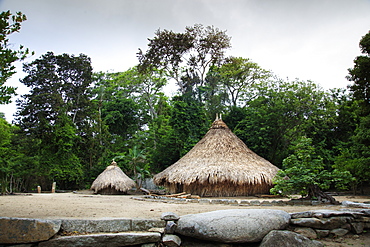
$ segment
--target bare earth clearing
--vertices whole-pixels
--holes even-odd
[[[54,219],[72,218],[79,219],[120,218],[159,218],[163,212],[173,212],[179,215],[191,214],[217,210],[241,208],[237,206],[214,204],[209,204],[189,203],[181,204],[157,202],[141,201],[130,199],[133,195],[118,196],[95,195],[87,191],[74,193],[61,193],[21,194],[6,196],[0,196],[0,217],[7,217]],[[330,239],[324,242],[327,246],[370,246],[370,237],[369,233],[365,233],[360,236],[353,236],[350,234],[344,238],[336,239]],[[278,209],[290,212],[298,212],[321,209],[340,210],[343,206],[321,205],[319,206],[283,206],[279,207],[255,206],[242,207],[247,209],[252,208],[261,208]],[[336,196],[337,201],[343,201],[370,202],[370,196]],[[273,199],[250,197],[239,197],[231,199],[244,200],[251,200],[270,201],[277,199]]]

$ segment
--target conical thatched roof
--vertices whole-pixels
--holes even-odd
[[[115,194],[126,193],[130,189],[135,186],[135,182],[131,179],[118,167],[116,162],[113,161],[94,181],[91,187],[96,193],[109,194]]]
[[[154,177],[154,183],[168,187],[171,193],[175,193],[184,191],[188,193],[197,194],[204,196],[225,196],[248,195],[267,193],[272,186],[272,180],[279,169],[263,158],[259,156],[248,148],[243,141],[238,138],[227,126],[221,119],[216,119],[207,133],[188,153],[175,163]]]

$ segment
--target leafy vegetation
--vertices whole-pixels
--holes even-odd
[[[18,11],[15,15],[12,15],[10,11],[4,11],[0,13],[0,79],[0,104],[6,104],[11,102],[11,97],[16,94],[16,88],[11,86],[4,85],[7,80],[15,73],[15,69],[14,62],[24,60],[30,53],[33,54],[29,49],[21,45],[18,50],[13,50],[9,44],[8,36],[13,33],[18,32],[21,28],[21,23],[27,20],[26,15]]]
[[[326,200],[334,204],[336,199],[322,192],[322,190],[326,190],[330,188],[330,185],[334,184],[337,189],[346,189],[346,185],[351,181],[352,177],[349,171],[342,172],[337,170],[330,170],[325,169],[324,163],[322,158],[316,154],[315,148],[312,145],[312,139],[305,137],[301,137],[297,142],[293,142],[294,147],[292,149],[294,153],[283,160],[283,170],[280,170],[274,180],[275,187],[271,189],[271,193],[286,195],[299,194],[303,196],[307,196],[309,199]]]
[[[217,113],[222,113],[224,121],[251,149],[277,166],[283,169],[276,178],[274,193],[297,193],[311,197],[324,196],[318,192],[334,185],[344,188],[347,184],[355,191],[359,191],[370,178],[369,123],[367,62],[369,33],[361,40],[361,48],[365,55],[357,59],[349,77],[354,83],[350,90],[342,89],[324,90],[313,82],[300,80],[289,81],[278,78],[248,58],[223,56],[230,45],[230,39],[225,32],[213,27],[195,26],[185,28],[184,34],[160,29],[149,42],[147,52],[140,51],[138,65],[125,71],[114,73],[92,72],[90,57],[83,54],[76,55],[47,53],[30,63],[24,65],[25,77],[20,81],[30,89],[19,101],[15,122],[10,124],[0,117],[0,178],[3,193],[34,190],[38,184],[47,190],[55,180],[60,189],[89,188],[92,182],[115,157],[124,171],[139,183],[143,179],[168,167],[189,151],[205,134]],[[175,81],[178,90],[177,94],[170,97],[164,93],[165,86]],[[7,21],[8,14],[1,18]]]

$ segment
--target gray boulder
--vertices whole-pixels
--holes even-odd
[[[315,239],[317,238],[317,234],[315,230],[311,228],[301,227],[296,227],[298,228],[294,228],[294,232],[295,232],[306,237],[311,239]]]
[[[166,212],[162,213],[161,219],[167,221],[177,221],[180,217],[176,214],[172,212]]]
[[[299,226],[308,227],[318,229],[332,229],[339,228],[351,221],[354,219],[351,217],[332,217],[330,218],[324,218],[320,219],[316,218],[303,218],[291,219],[291,224]]]
[[[364,213],[357,211],[347,211],[341,210],[343,211],[330,210],[326,210],[320,209],[322,210],[316,210],[301,212],[296,213],[292,213],[290,214],[292,219],[301,218],[320,218],[318,219],[325,218],[336,217],[343,216],[347,216],[355,218],[361,217],[361,216],[365,215]]]
[[[311,240],[308,238],[296,233],[288,231],[282,231],[274,230],[270,232],[269,232],[263,239],[259,247],[292,247],[290,246],[299,247],[322,247],[324,246],[321,242],[313,240]]]
[[[178,236],[170,234],[165,234],[162,239],[162,243],[166,246],[175,247],[181,246],[181,240]]]
[[[334,235],[336,237],[340,237],[345,235],[350,231],[347,229],[337,228],[339,229],[334,229],[329,232]]]
[[[43,247],[58,247],[81,246],[93,246],[108,247],[129,246],[147,243],[155,243],[161,241],[161,234],[154,232],[123,232],[121,233],[104,233],[83,235],[67,236],[57,237],[45,242],[41,242],[38,246]]]
[[[348,207],[361,208],[370,209],[370,204],[366,203],[360,203],[348,201],[343,201],[342,204],[343,206]]]
[[[226,243],[238,243],[257,242],[261,241],[266,234],[272,230],[279,229],[284,229],[288,226],[290,219],[290,215],[286,212],[281,210],[261,209],[231,209],[229,210],[222,210],[196,214],[187,215],[180,217],[176,231],[178,233],[182,235],[210,241]]]
[[[0,219],[0,244],[25,243],[30,243],[48,240],[56,234],[59,230],[61,226],[61,220],[48,220],[34,219],[14,218],[10,218],[4,217]]]

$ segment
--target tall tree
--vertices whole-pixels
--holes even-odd
[[[229,98],[228,103],[233,106],[240,106],[244,107],[250,101],[253,94],[253,86],[254,84],[262,82],[270,77],[271,77],[271,73],[261,68],[258,64],[253,62],[249,59],[244,58],[240,57],[228,57],[222,62],[221,66],[214,66],[213,70],[219,75],[220,87],[223,87],[227,93]]]
[[[353,183],[355,192],[358,186],[362,190],[364,184],[368,183],[370,171],[370,134],[369,130],[370,118],[370,31],[361,38],[359,45],[363,55],[356,57],[354,61],[355,64],[353,68],[349,69],[349,74],[346,78],[354,83],[348,87],[353,93],[354,99],[352,103],[359,106],[359,111],[352,111],[353,112],[358,112],[358,122],[355,122],[356,128],[353,135],[346,145],[341,146],[341,153],[336,160],[336,166],[340,169],[351,171],[357,180]]]
[[[176,141],[175,147],[176,145],[177,154],[179,158],[184,155],[204,136],[208,129],[210,125],[203,108],[198,101],[194,101],[184,96],[175,96],[172,100],[173,107],[171,113],[170,124],[173,130],[173,136]]]
[[[75,186],[81,177],[83,171],[83,167],[88,167],[90,158],[94,151],[89,149],[87,145],[94,136],[94,134],[91,129],[92,125],[96,123],[95,112],[91,100],[90,85],[92,81],[92,72],[91,61],[87,56],[82,54],[77,57],[73,55],[64,54],[60,55],[54,55],[51,51],[30,63],[24,65],[24,70],[28,75],[20,81],[30,88],[30,93],[22,96],[23,100],[18,101],[17,123],[25,133],[32,137],[40,140],[39,154],[41,164],[45,171],[43,175],[48,179],[54,179],[64,186]]]
[[[370,31],[364,36],[363,36],[359,44],[361,51],[364,54],[355,58],[354,62],[355,64],[353,69],[349,69],[349,76],[346,78],[354,83],[349,87],[354,94],[354,98],[361,101],[362,111],[363,109],[362,115],[366,115],[370,114]]]
[[[10,178],[13,171],[11,162],[13,154],[11,143],[12,135],[13,137],[12,125],[8,123],[7,122],[4,118],[0,117],[0,186],[1,190],[0,193],[3,194],[7,193],[11,191],[9,187],[9,178]]]
[[[30,53],[28,49],[21,45],[18,50],[14,50],[10,48],[9,44],[9,40],[7,36],[13,33],[20,31],[22,22],[27,20],[26,16],[20,12],[18,12],[13,16],[10,11],[5,11],[0,13],[0,104],[6,104],[11,102],[11,97],[16,94],[16,88],[11,86],[4,86],[5,82],[15,73],[15,69],[14,62],[24,60],[29,53]]]
[[[254,99],[250,101],[245,109],[244,113],[246,117],[237,124],[234,130],[237,135],[253,150],[279,167],[283,159],[289,155],[288,148],[291,142],[295,140],[304,133],[306,134],[310,121],[314,119],[318,120],[324,116],[327,102],[326,98],[329,95],[314,83],[309,81],[293,81],[293,82],[277,79],[269,82],[260,84],[253,88],[255,94]]]
[[[197,24],[192,27],[186,27],[184,33],[177,33],[167,30],[157,30],[153,39],[149,39],[148,49],[145,53],[139,49],[138,56],[140,64],[139,67],[140,71],[144,71],[153,67],[165,70],[169,78],[175,79],[179,87],[181,93],[183,94],[193,86],[196,85],[203,86],[207,72],[212,65],[220,61],[223,57],[226,49],[230,47],[230,37],[226,36],[226,31],[222,31],[212,26],[205,26]]]

